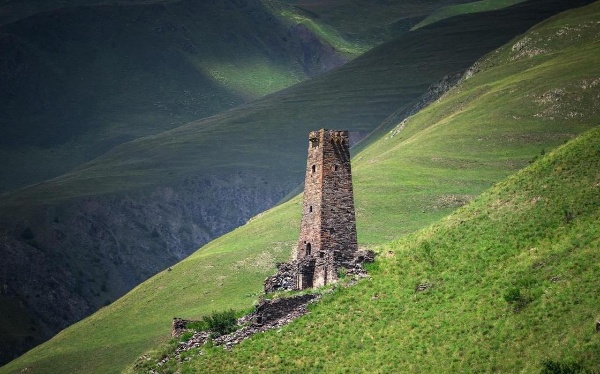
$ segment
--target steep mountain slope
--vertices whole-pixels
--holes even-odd
[[[0,3],[0,66],[2,70],[0,77],[0,156],[4,161],[0,167],[0,191],[10,190],[60,175],[122,143],[145,135],[154,134],[222,111],[332,69],[376,45],[392,38],[393,32],[372,32],[370,26],[387,29],[398,17],[407,19],[406,26],[411,26],[427,12],[446,4],[449,0],[428,0],[417,6],[407,1],[392,2],[376,1],[358,9],[368,10],[369,17],[356,17],[356,0],[346,0],[336,3],[335,10],[345,15],[342,22],[334,22],[340,17],[322,17],[277,0],[210,1],[168,0],[91,0],[45,1],[30,0]],[[352,17],[369,26],[356,29],[353,37],[336,27],[355,26]],[[363,34],[366,40],[354,40]]]
[[[54,177],[98,156],[114,146],[139,137],[164,131],[194,120],[218,113],[250,100],[281,89],[341,65],[355,55],[337,50],[343,40],[322,40],[310,30],[280,17],[260,1],[236,1],[202,2],[185,0],[129,4],[70,6],[36,14],[0,27],[0,65],[2,69],[0,76],[0,154],[2,158],[0,190],[4,191]]]
[[[599,73],[596,65],[599,3],[545,22],[477,63],[480,70],[443,98],[361,152],[353,160],[359,243],[374,248],[406,233],[422,227],[445,215],[546,151],[581,132],[597,125],[598,111],[597,99],[600,94]],[[196,318],[216,310],[249,308],[256,299],[265,277],[274,272],[274,263],[288,259],[298,236],[301,200],[297,197],[253,219],[247,224],[212,242],[168,271],[159,273],[117,301],[62,332],[51,340],[4,367],[0,372],[9,372],[27,367],[34,372],[76,371],[103,372],[118,371],[150,347],[167,339],[171,317],[176,316]],[[563,90],[559,101],[546,101],[546,97],[555,97],[554,90]]]
[[[217,347],[191,352],[181,366],[181,372],[231,373],[246,372],[343,372],[347,371],[376,372],[540,372],[544,373],[595,372],[599,371],[600,337],[596,330],[596,321],[600,318],[597,269],[600,264],[600,173],[600,127],[596,127],[512,177],[500,183],[467,206],[433,226],[381,248],[380,257],[371,269],[371,277],[350,289],[337,289],[312,308],[308,315],[286,327],[259,334],[229,351]]]

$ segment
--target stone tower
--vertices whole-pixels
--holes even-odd
[[[350,268],[358,249],[357,242],[348,132],[344,131],[320,129],[322,130],[309,132],[308,154],[305,181],[303,209],[301,228],[295,259],[299,266],[296,288],[301,289],[320,286],[336,281],[338,268]]]
[[[265,278],[264,289],[266,293],[282,290],[296,290],[317,287],[337,281],[339,270],[345,269],[348,275],[358,277],[367,276],[363,264],[374,260],[375,254],[369,250],[359,250],[357,242],[348,132],[344,131],[320,129],[309,133],[308,157],[306,171],[301,229],[295,257],[291,262],[277,264],[278,271],[275,275]]]

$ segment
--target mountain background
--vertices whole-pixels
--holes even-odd
[[[407,32],[337,69],[290,88],[247,103],[237,108],[169,131],[126,143],[61,177],[5,194],[1,198],[3,243],[4,285],[1,304],[12,322],[3,336],[31,343],[31,338],[67,325],[116,298],[141,281],[182,258],[203,243],[243,223],[254,214],[276,203],[300,183],[304,168],[306,132],[317,127],[349,127],[357,140],[376,130],[360,147],[383,152],[390,146],[374,140],[400,135],[406,126],[402,116],[429,97],[450,87],[450,82],[484,54],[495,49],[534,24],[568,7],[560,1],[534,1],[491,13],[459,17]],[[580,124],[567,130],[560,126],[555,134],[529,138],[526,134],[503,137],[509,144],[534,143],[509,156],[504,147],[497,150],[500,158],[483,162],[489,169],[475,169],[448,185],[454,189],[433,192],[433,201],[422,188],[413,189],[402,203],[394,204],[394,196],[409,187],[395,187],[383,194],[388,183],[362,180],[366,195],[357,191],[357,201],[369,201],[356,211],[365,223],[361,241],[368,245],[389,241],[437,219],[472,199],[479,192],[525,165],[536,154],[578,134],[591,126],[576,115],[574,119]],[[452,169],[481,164],[468,149],[481,151],[480,147],[464,145],[461,161],[450,161],[438,154],[425,156],[434,143],[430,137],[405,159],[417,165],[428,159],[449,162]],[[548,51],[537,41],[516,46],[515,61]],[[440,176],[437,165],[412,174],[403,170],[409,184]],[[405,165],[396,161],[381,162],[381,156],[369,156],[364,163],[375,172],[379,163],[384,170]],[[487,90],[479,88],[451,104],[451,108],[462,110],[470,99]],[[223,283],[203,267],[200,277],[210,284]],[[285,239],[276,248],[276,255],[285,259],[288,249]],[[594,70],[575,69],[577,77],[593,77]],[[262,274],[271,270],[273,263],[268,250]],[[397,207],[421,213],[407,219]],[[437,139],[460,139],[459,134],[451,133]],[[388,171],[379,173],[384,180],[395,174]],[[594,113],[582,110],[576,112],[587,118]],[[489,105],[480,112],[489,114]],[[224,303],[236,302],[239,295]],[[469,71],[478,72],[480,64]],[[580,105],[592,111],[594,106]]]

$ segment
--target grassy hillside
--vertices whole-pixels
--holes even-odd
[[[210,2],[178,1],[116,3],[84,1],[56,7],[0,26],[0,45],[3,51],[0,57],[0,109],[3,113],[0,123],[0,155],[2,159],[0,189],[5,191],[57,176],[102,154],[114,146],[139,137],[158,133],[223,111],[337,67],[356,55],[352,44],[340,38],[326,40],[293,22],[279,17],[260,1],[240,2]],[[295,8],[284,7],[292,17]],[[37,4],[43,8],[51,4]]]
[[[600,169],[600,128],[597,127],[542,158],[531,166],[495,186],[468,205],[435,225],[380,248],[380,257],[371,269],[372,277],[349,289],[339,289],[312,307],[309,315],[284,328],[258,335],[227,352],[220,347],[204,349],[202,355],[190,354],[192,360],[181,365],[180,373],[205,372],[444,372],[599,372],[600,337],[594,326],[600,316],[597,269],[600,264]],[[416,288],[420,285],[426,289],[420,292]]]
[[[567,18],[558,18],[543,23],[477,62],[466,80],[440,100],[390,129],[380,140],[355,157],[355,181],[364,187],[355,192],[357,201],[365,208],[358,208],[359,240],[366,244],[391,240],[444,216],[499,180],[528,164],[532,159],[597,124],[600,108],[598,103],[600,70],[595,63],[599,50],[594,40],[599,30],[593,15],[574,12]]]
[[[499,184],[495,190],[437,226],[407,240],[388,245],[389,241],[439,219],[530,162],[557,145],[598,124],[599,73],[596,64],[599,3],[582,10],[572,11],[537,27],[481,60],[479,71],[446,96],[355,156],[353,163],[360,244],[379,249],[380,258],[372,279],[346,291],[340,290],[313,310],[310,316],[283,330],[290,335],[275,332],[250,340],[231,353],[207,352],[213,362],[191,363],[214,369],[219,363],[234,370],[236,363],[254,359],[284,368],[345,368],[354,356],[370,363],[370,369],[409,360],[402,348],[387,350],[392,337],[410,346],[411,363],[427,363],[432,349],[441,359],[456,356],[458,369],[463,356],[467,362],[484,365],[489,361],[499,368],[514,368],[518,361],[503,361],[486,348],[513,349],[509,341],[531,342],[537,330],[551,331],[535,323],[531,336],[513,335],[529,312],[539,319],[540,291],[550,284],[559,287],[580,284],[589,289],[585,267],[567,274],[568,263],[560,262],[561,244],[580,237],[580,248],[597,247],[597,169],[598,129],[515,178]],[[245,225],[212,242],[182,262],[148,280],[127,295],[2,368],[0,372],[12,372],[26,367],[32,372],[80,371],[111,372],[121,370],[147,349],[167,340],[172,316],[196,318],[216,310],[249,308],[256,300],[265,277],[274,272],[274,263],[288,259],[299,231],[301,201],[298,197],[257,217]],[[587,352],[598,348],[594,335],[581,332],[581,343],[565,355],[548,355],[548,359],[561,362],[572,359],[588,366]],[[487,333],[479,335],[458,334],[475,329],[472,325],[451,324],[457,313],[470,308],[480,314],[465,313],[465,323],[474,323],[491,314]],[[574,192],[572,201],[561,196],[567,187],[558,177],[570,175],[566,155],[582,162],[569,182]],[[557,299],[556,305],[598,305],[596,297],[586,291],[587,299]],[[339,355],[328,349],[333,346],[321,336],[302,337],[320,332],[322,326],[331,333],[330,340],[339,346]],[[491,282],[499,276],[497,287],[481,294],[474,291],[479,283]],[[540,368],[542,356],[531,355],[532,360],[523,363],[528,368]],[[431,283],[433,288],[417,295],[414,291],[416,284]],[[520,302],[515,287],[527,305],[520,313],[514,313],[514,304]],[[422,316],[430,313],[445,324],[423,323]],[[358,338],[342,339],[341,327],[349,328]],[[319,348],[320,364],[304,353]],[[564,92],[559,102],[546,100],[558,89]],[[551,239],[572,228],[564,242]],[[532,280],[520,280],[528,274],[524,269],[535,269]],[[486,342],[477,352],[469,340]],[[363,322],[364,329],[350,328],[347,323]],[[572,315],[585,317],[585,310],[573,309]],[[525,51],[542,49],[546,52],[532,56]],[[545,265],[526,268],[539,258]],[[505,210],[497,211],[488,201],[494,201]],[[562,289],[561,297],[577,297]],[[403,340],[424,334],[424,340]],[[282,352],[271,346],[281,340]],[[432,370],[442,361],[430,360]],[[510,264],[508,276],[500,270]],[[257,370],[263,364],[247,362]],[[337,313],[336,322],[331,321],[331,311]],[[409,313],[411,321],[396,314]],[[554,284],[545,277],[560,277]],[[552,309],[545,318],[560,313]],[[560,321],[549,324],[555,331]],[[450,345],[435,344],[450,339]],[[490,247],[498,252],[481,252]],[[383,328],[392,326],[388,336]],[[485,296],[480,303],[470,301]],[[523,221],[527,227],[516,230]],[[483,340],[488,334],[496,340]],[[321,342],[308,348],[308,342]],[[545,185],[548,191],[536,191]],[[574,254],[592,254],[586,250]],[[498,321],[498,313],[507,315]],[[557,175],[547,174],[548,167]],[[395,255],[386,259],[389,250]],[[258,354],[248,359],[249,352]]]
[[[116,145],[147,135],[156,134],[194,120],[207,117],[289,86],[337,67],[367,50],[392,38],[392,33],[374,35],[369,29],[359,28],[353,39],[341,31],[340,24],[277,0],[203,2],[184,0],[99,0],[45,1],[30,0],[3,2],[0,6],[0,65],[3,71],[0,77],[0,133],[0,156],[4,161],[0,167],[0,191],[7,191],[60,175],[102,154]],[[389,27],[396,17],[405,17],[415,23],[415,14],[424,14],[448,2],[443,0],[429,0],[422,7],[404,6],[406,1],[368,6],[369,24],[377,20],[378,27]],[[343,12],[345,22],[356,18],[357,5],[348,0],[337,4],[336,9]],[[353,40],[363,35],[367,38],[361,41]]]

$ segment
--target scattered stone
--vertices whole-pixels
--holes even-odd
[[[174,317],[172,323],[171,335],[173,338],[178,337],[184,332],[186,331],[186,325],[193,321],[182,319],[183,318]]]
[[[432,288],[433,285],[430,283],[424,283],[416,286],[415,291],[416,292],[421,292],[426,290]]]
[[[597,320],[596,323],[596,332],[600,332],[600,320]]]
[[[237,323],[241,328],[232,333],[211,339],[211,331],[203,331],[195,332],[193,336],[188,340],[180,343],[174,353],[164,358],[156,364],[161,367],[168,361],[175,358],[181,362],[181,353],[196,348],[200,348],[210,341],[216,346],[222,346],[226,349],[230,349],[249,337],[257,333],[284,326],[299,317],[307,313],[307,304],[315,301],[319,299],[321,295],[315,294],[307,294],[284,298],[280,298],[271,300],[265,299],[261,299],[254,312],[238,319]],[[187,331],[192,331],[185,328],[186,324],[194,321],[187,320],[177,317],[173,319],[173,323],[171,335],[177,338]]]

